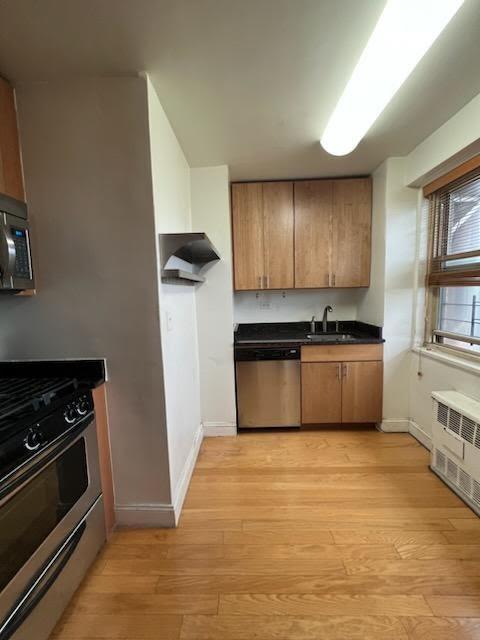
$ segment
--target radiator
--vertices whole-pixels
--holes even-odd
[[[480,402],[456,391],[439,391],[432,392],[433,404],[431,469],[480,516]]]

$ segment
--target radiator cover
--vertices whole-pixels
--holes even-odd
[[[455,391],[433,392],[432,439],[431,469],[463,500],[480,516],[480,402]]]

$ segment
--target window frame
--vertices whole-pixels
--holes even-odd
[[[480,266],[453,268],[446,267],[449,261],[480,256],[480,248],[471,251],[454,254],[448,254],[445,250],[448,233],[448,210],[442,209],[445,204],[445,195],[453,192],[464,184],[480,181],[480,155],[465,164],[467,170],[460,172],[461,167],[451,172],[452,178],[449,182],[443,177],[424,187],[424,196],[428,201],[428,233],[427,266],[425,281],[426,301],[424,346],[478,361],[480,357],[480,352],[468,348],[444,343],[444,339],[451,339],[461,343],[480,345],[480,338],[445,331],[439,328],[441,295],[441,288],[460,286],[480,286]],[[433,184],[436,188],[432,189]]]

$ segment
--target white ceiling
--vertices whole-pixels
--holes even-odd
[[[232,179],[252,179],[343,175],[369,173],[388,156],[405,155],[480,91],[480,0],[468,0],[392,101],[355,152],[340,159],[323,152],[318,140],[384,5],[384,0],[1,0],[0,5],[0,72],[15,83],[75,75],[130,74],[143,70],[149,72],[164,107],[191,166],[229,164]]]

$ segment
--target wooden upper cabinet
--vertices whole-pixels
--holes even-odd
[[[261,183],[240,183],[232,185],[232,218],[234,262],[234,281],[236,290],[253,290],[262,288],[264,273],[264,245],[263,222],[263,200]]]
[[[270,182],[263,184],[264,245],[265,261],[265,275],[264,288],[271,289],[289,289],[294,287],[294,245],[293,240],[294,220],[293,197],[293,182]]]
[[[237,183],[232,185],[232,212],[235,290],[285,289],[294,287],[293,241],[294,214],[293,209],[293,182],[269,182],[267,183]]]
[[[19,200],[25,200],[18,133],[16,112],[14,94],[13,89],[6,80],[0,77],[0,192]]]
[[[371,178],[366,178],[334,180],[333,184],[332,246],[332,287],[368,287],[370,283],[371,239]]]
[[[371,178],[353,178],[345,179],[266,182],[232,184],[232,207],[235,290],[368,287],[370,282],[371,238]]]
[[[294,190],[295,224],[295,288],[321,288],[330,286],[332,192],[332,181],[325,180],[295,181]]]

